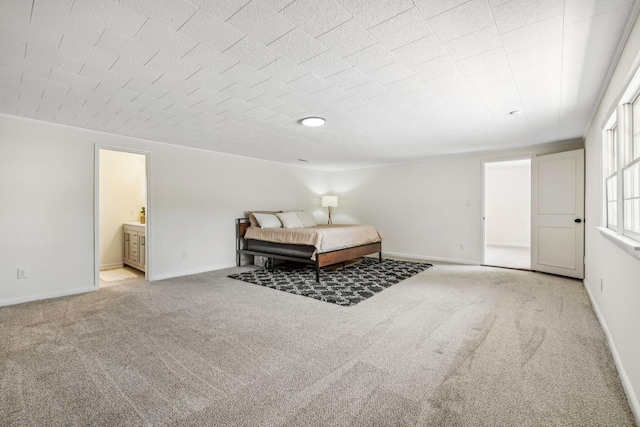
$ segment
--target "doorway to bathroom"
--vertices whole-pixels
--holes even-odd
[[[96,147],[96,278],[95,287],[111,286],[115,284],[125,284],[146,279],[149,270],[147,241],[149,240],[147,214],[148,198],[148,153],[118,148]]]

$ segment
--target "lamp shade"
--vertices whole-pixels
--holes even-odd
[[[322,196],[322,207],[337,207],[338,205],[338,197],[336,196]]]

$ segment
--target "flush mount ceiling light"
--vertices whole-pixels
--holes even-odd
[[[304,118],[299,122],[303,125],[309,127],[314,127],[323,126],[326,122],[327,121],[323,118],[319,117],[306,117],[308,118]]]

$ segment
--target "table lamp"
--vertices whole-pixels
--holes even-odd
[[[338,206],[338,197],[336,196],[322,196],[322,207],[327,207],[328,209],[328,224],[332,224],[332,217],[331,219],[332,208]]]

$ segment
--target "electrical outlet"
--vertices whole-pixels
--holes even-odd
[[[28,277],[28,273],[26,268],[18,268],[17,271],[17,278],[20,279],[24,279]]]
[[[459,248],[460,250],[464,250],[464,243],[459,243]]]
[[[183,251],[182,255],[184,259],[188,258],[188,251],[184,250],[186,251]]]

